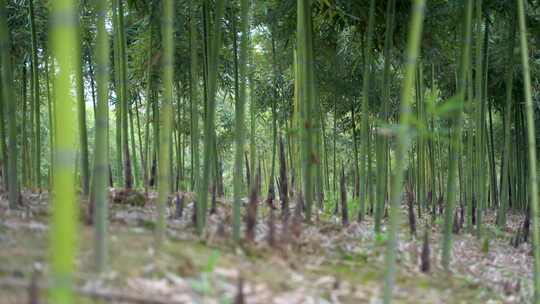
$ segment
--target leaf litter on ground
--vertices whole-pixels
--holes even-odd
[[[153,230],[157,215],[154,192],[149,192],[145,206],[134,206],[111,203],[110,210],[111,270],[104,275],[97,276],[92,273],[92,242],[80,242],[78,286],[87,291],[98,290],[142,298],[159,297],[174,303],[231,303],[236,298],[240,277],[245,303],[379,303],[381,298],[385,243],[384,234],[377,236],[373,233],[373,220],[367,216],[361,223],[353,222],[343,229],[337,216],[321,212],[313,224],[302,223],[300,237],[291,236],[290,223],[285,225],[278,216],[274,222],[277,245],[271,248],[267,243],[269,210],[264,203],[259,204],[255,234],[255,242],[236,245],[231,240],[231,201],[219,200],[217,212],[209,216],[204,238],[197,237],[192,222],[193,206],[191,193],[187,193],[182,218],[174,218],[174,204],[170,204],[167,209],[169,239],[158,253],[154,247]],[[500,231],[493,227],[494,215],[489,213],[484,217],[487,224],[486,235],[489,240],[489,252],[484,254],[482,243],[476,236],[468,234],[454,235],[451,274],[444,272],[440,266],[440,229],[435,225],[430,226],[431,261],[432,269],[427,275],[420,271],[421,239],[411,238],[407,226],[404,205],[398,248],[398,266],[395,296],[398,303],[527,303],[532,297],[532,261],[530,244],[526,243],[514,249],[508,240],[524,218],[516,215],[510,216],[507,231]],[[14,277],[24,281],[29,280],[32,270],[27,266],[36,263],[47,265],[48,194],[26,192],[22,194],[25,207],[9,213],[5,199],[0,200],[0,261],[6,261],[0,268],[0,281]],[[27,294],[22,290],[8,292],[3,299],[9,303],[19,303]],[[92,228],[81,224],[80,240],[92,240]],[[426,219],[418,219],[419,224],[430,220]],[[46,279],[46,265],[42,270]]]

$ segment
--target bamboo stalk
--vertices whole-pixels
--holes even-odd
[[[404,173],[409,145],[409,136],[412,118],[411,110],[412,98],[414,86],[414,77],[420,45],[423,24],[425,0],[415,0],[412,10],[412,15],[409,27],[409,33],[405,57],[405,63],[404,77],[401,92],[401,103],[399,128],[397,132],[396,161],[394,174],[392,182],[392,190],[391,194],[389,216],[388,239],[385,257],[385,282],[383,292],[383,300],[386,304],[391,303],[396,271],[395,266],[397,251],[399,217],[401,197],[403,187]]]
[[[8,196],[10,208],[17,208],[18,187],[17,172],[17,131],[15,117],[16,100],[14,99],[13,88],[12,68],[9,54],[11,47],[10,35],[7,23],[7,13],[5,0],[0,0],[0,56],[2,97],[2,106],[5,106],[6,111],[8,144],[7,143],[8,155],[8,170],[7,174],[8,180]]]
[[[65,127],[57,129],[55,141],[55,162],[53,188],[52,222],[50,231],[51,243],[51,260],[52,286],[50,292],[50,302],[61,304],[73,303],[73,276],[76,268],[75,261],[77,245],[77,233],[78,221],[75,191],[76,133],[74,128]],[[56,109],[55,114],[56,126],[76,126],[76,115],[74,107],[77,103],[76,96],[74,97],[71,79],[76,75],[80,61],[77,35],[75,3],[73,0],[59,0],[52,3],[51,20],[51,31],[52,53],[57,61],[58,69],[54,76],[55,90],[55,98]]]
[[[534,113],[533,105],[528,52],[527,33],[524,2],[521,0],[517,1],[520,36],[521,57],[523,69],[524,90],[527,121],[527,130],[528,150],[529,180],[531,204],[532,232],[533,236],[533,247],[534,267],[533,271],[534,285],[534,303],[540,303],[540,236],[538,214],[538,191],[537,168],[536,141]]]
[[[104,271],[106,267],[108,259],[108,244],[107,240],[108,220],[108,199],[107,182],[109,158],[109,145],[108,138],[109,120],[108,93],[109,83],[109,43],[108,35],[105,25],[105,17],[108,9],[106,0],[99,0],[95,2],[96,9],[97,21],[96,58],[97,102],[96,110],[95,125],[96,132],[95,139],[93,188],[95,209],[94,214],[95,244],[95,251],[94,255],[96,271],[100,272]]]

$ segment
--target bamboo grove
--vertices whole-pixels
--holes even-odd
[[[540,258],[538,222],[537,137],[540,39],[540,2],[523,0],[401,1],[342,1],[292,0],[281,1],[171,0],[49,0],[0,0],[0,148],[2,189],[12,209],[24,208],[21,192],[51,192],[52,224],[50,234],[52,284],[50,296],[53,303],[72,303],[79,213],[94,227],[95,270],[100,273],[108,268],[108,209],[113,200],[143,201],[157,193],[155,234],[158,247],[167,240],[167,222],[183,205],[193,204],[193,226],[199,238],[204,238],[210,216],[224,202],[232,207],[231,235],[235,243],[254,242],[258,215],[266,206],[270,217],[279,211],[282,222],[300,220],[308,226],[335,216],[345,225],[372,217],[375,236],[385,240],[384,303],[392,302],[400,231],[408,215],[411,238],[435,225],[443,230],[440,258],[442,268],[451,272],[454,234],[463,229],[488,244],[487,224],[506,229],[510,215],[525,215],[525,222],[513,241],[533,243],[535,303],[540,303]],[[417,226],[415,217],[427,219]]]

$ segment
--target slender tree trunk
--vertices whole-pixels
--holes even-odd
[[[377,169],[377,185],[375,214],[374,217],[375,222],[374,227],[375,233],[381,233],[381,224],[386,198],[386,188],[388,167],[386,154],[389,147],[387,138],[378,135],[376,141],[377,151],[376,155]],[[382,103],[383,103],[382,110],[380,117],[384,122],[388,122],[390,103],[390,91],[388,87],[390,83],[390,66],[392,43],[392,39],[394,30],[395,0],[391,0],[387,2],[386,13],[386,23],[384,49],[384,59]]]
[[[94,4],[96,5],[97,25],[96,52],[97,80],[97,102],[95,122],[96,133],[94,159],[94,176],[93,181],[94,207],[95,251],[95,265],[98,272],[104,271],[106,267],[108,258],[108,244],[107,240],[108,220],[107,178],[109,165],[108,118],[109,112],[108,108],[109,70],[109,43],[108,34],[105,25],[105,17],[108,9],[106,0],[99,0]]]
[[[148,37],[147,63],[146,70],[147,68],[146,98],[146,107],[145,112],[146,116],[145,127],[144,156],[145,162],[144,173],[144,181],[145,191],[147,191],[150,184],[151,167],[153,162],[153,158],[151,153],[150,140],[151,136],[150,135],[150,126],[152,118],[151,114],[152,110],[153,102],[152,71],[152,53],[153,47],[152,40],[153,19],[154,21],[153,14],[152,5],[150,5]]]
[[[171,146],[172,104],[173,98],[174,50],[174,0],[163,0],[162,36],[163,58],[163,94],[162,111],[160,111],[162,129],[160,133],[159,143],[160,147],[158,170],[158,212],[157,235],[158,245],[162,242],[165,236],[166,228],[166,220],[165,218],[168,195],[170,190],[170,155],[169,150]]]
[[[22,165],[21,163],[22,183],[23,187],[29,187],[29,170],[28,149],[27,120],[27,75],[26,62],[23,61],[23,64],[21,72],[22,84],[21,92],[22,112],[22,125],[21,129],[22,133],[21,144],[21,157]]]
[[[31,37],[31,46],[32,50],[31,54],[32,82],[32,102],[34,106],[33,110],[34,124],[34,130],[35,136],[33,161],[35,168],[33,185],[39,189],[41,186],[40,182],[41,172],[41,134],[40,111],[40,98],[38,60],[38,54],[37,37],[35,23],[33,0],[29,0],[29,8],[28,6],[29,13]]]
[[[115,105],[115,141],[116,163],[116,167],[115,174],[117,177],[119,184],[123,184],[123,178],[122,173],[123,169],[122,144],[122,131],[121,133],[122,125],[121,102],[118,101],[121,99],[120,84],[121,84],[120,73],[119,43],[117,28],[118,30],[118,0],[114,0],[112,3],[112,9],[113,41],[113,57],[114,59],[113,63],[114,69],[114,86],[115,88],[117,101]]]
[[[19,188],[17,173],[17,145],[16,141],[17,137],[16,118],[16,101],[13,92],[13,78],[10,57],[11,44],[9,31],[7,23],[7,12],[5,0],[0,0],[0,58],[1,74],[0,76],[2,92],[2,98],[5,102],[5,106],[7,122],[8,160],[8,170],[7,174],[8,182],[8,196],[10,208],[16,208]]]
[[[506,226],[506,215],[509,204],[510,197],[509,192],[509,177],[510,151],[511,131],[512,101],[513,73],[513,65],[516,29],[515,10],[512,13],[512,20],[509,26],[508,39],[507,62],[505,78],[506,96],[504,115],[504,157],[502,158],[501,179],[501,199],[499,208],[497,214],[497,223],[500,228]]]
[[[51,93],[50,84],[50,78],[49,76],[51,72],[49,68],[49,55],[46,48],[44,52],[45,64],[45,70],[47,90],[48,117],[49,121],[49,145],[50,149],[49,156],[49,164],[48,181],[48,185],[49,185],[48,189],[52,189],[53,170],[52,169],[54,166],[54,134],[55,134],[53,118],[54,117],[53,108],[53,97]]]
[[[219,51],[221,47],[222,36],[221,33],[221,20],[224,14],[224,0],[217,0],[212,43],[209,49],[208,66],[211,70],[208,74],[208,93],[207,108],[205,120],[204,137],[204,163],[202,180],[198,188],[197,201],[197,231],[200,235],[203,232],[206,220],[206,213],[208,197],[208,187],[210,183],[212,162],[212,154],[214,146],[215,118],[215,100],[217,88],[217,76],[218,72],[217,68],[219,59]]]
[[[83,195],[89,195],[90,177],[89,166],[88,143],[86,120],[86,109],[85,98],[84,81],[82,64],[82,60],[78,58],[79,62],[77,66],[76,80],[77,86],[77,103],[78,123],[80,147],[80,162],[82,189]],[[79,44],[79,53],[82,49],[82,44]],[[78,28],[79,36],[82,30]]]
[[[54,303],[74,303],[72,287],[74,280],[76,252],[77,211],[75,188],[76,144],[76,133],[74,128],[63,127],[57,129],[55,144],[56,158],[54,171],[52,217],[50,232],[51,242],[51,273],[53,285],[51,286],[49,302]],[[75,106],[77,102],[73,93],[72,80],[78,72],[80,63],[77,30],[74,22],[64,22],[68,20],[76,20],[76,8],[75,1],[69,0],[52,1],[51,22],[50,34],[51,32],[52,53],[55,57],[58,64],[58,73],[55,73],[55,99],[56,106],[55,117],[57,126],[75,126],[76,117]]]
[[[190,0],[190,19],[189,23],[190,53],[190,89],[191,111],[191,143],[193,167],[192,172],[192,189],[196,191],[199,181],[200,172],[199,149],[199,102],[199,74],[197,48],[197,33],[195,16],[196,10],[194,6],[194,0]]]
[[[365,54],[365,63],[362,80],[362,115],[361,138],[363,142],[361,148],[359,179],[363,179],[360,183],[360,191],[359,196],[360,206],[358,216],[358,221],[362,220],[365,214],[366,204],[368,196],[368,181],[369,177],[367,174],[367,164],[370,152],[367,142],[368,142],[369,130],[368,131],[369,123],[369,93],[372,65],[372,52],[375,11],[375,0],[370,0],[368,25],[367,32],[367,38]]]
[[[88,77],[90,81],[90,87],[92,99],[94,115],[97,111],[97,106],[95,82],[95,75],[93,66],[91,60],[91,52],[87,47],[84,58],[86,59],[86,63],[88,70]],[[88,46],[92,42],[87,42]]]
[[[138,185],[139,175],[139,171],[137,159],[137,154],[135,136],[134,120],[133,115],[134,117],[133,111],[138,111],[138,109],[133,109],[132,107],[128,107],[129,130],[131,132],[129,132],[131,143],[131,149],[133,158],[132,159],[134,172],[133,173],[134,181],[134,185],[136,186]]]
[[[337,106],[338,102],[337,93],[337,85],[334,85],[336,89],[335,89],[334,93],[333,116],[333,146],[332,150],[333,154],[333,192],[334,196],[333,197],[335,205],[334,214],[338,214],[338,203],[337,186],[338,182],[337,178],[338,174],[336,159],[337,149],[336,150],[337,128]],[[336,66],[335,73],[337,77],[338,58],[337,49],[336,45],[336,50],[334,56]]]
[[[288,185],[286,161],[286,157],[285,155],[283,139],[280,137],[279,145],[280,165],[280,181],[279,183],[280,193],[281,206],[282,218],[286,221],[289,215],[288,190]]]
[[[425,0],[416,0],[413,7],[405,58],[404,76],[401,93],[401,99],[400,120],[397,139],[396,154],[396,163],[395,170],[392,182],[392,187],[389,216],[389,222],[387,247],[385,257],[385,282],[383,292],[383,302],[387,304],[392,301],[392,294],[395,277],[395,262],[397,254],[397,232],[399,223],[400,199],[403,187],[404,174],[406,162],[406,156],[408,148],[408,130],[411,126],[412,117],[410,108],[412,103],[413,97],[414,75],[416,67],[416,63],[419,53],[423,22]]]
[[[448,168],[446,203],[444,224],[443,229],[442,264],[445,270],[449,270],[451,256],[452,240],[452,230],[454,203],[456,190],[455,184],[459,153],[459,143],[461,139],[462,111],[461,107],[452,119],[451,124],[453,128],[450,135],[450,158]],[[467,77],[467,71],[469,64],[471,32],[472,14],[472,1],[469,1],[464,4],[464,32],[461,50],[460,68],[457,89],[458,100],[463,102],[465,98],[465,94]]]
[[[235,124],[235,155],[234,187],[233,233],[233,237],[237,242],[240,237],[240,229],[241,217],[240,213],[242,188],[242,158],[244,142],[244,128],[245,104],[247,92],[247,61],[249,42],[248,38],[250,29],[249,24],[248,15],[250,4],[250,0],[242,0],[240,5],[241,17],[241,30],[242,34],[240,43],[239,72],[238,85],[239,85],[235,108],[236,119]],[[236,28],[234,34],[235,54],[236,52]]]
[[[528,163],[529,167],[529,182],[531,202],[531,218],[533,219],[532,228],[533,239],[532,242],[533,246],[534,266],[533,274],[534,282],[534,298],[536,303],[540,303],[540,236],[538,216],[538,191],[537,168],[536,143],[536,133],[531,84],[529,64],[529,55],[527,43],[527,35],[525,11],[523,0],[517,0],[519,22],[521,55],[523,70],[525,104],[527,116],[527,132],[529,159]]]
[[[299,93],[298,98],[300,105],[300,109],[302,125],[300,129],[302,142],[301,148],[303,194],[305,205],[305,217],[308,222],[311,220],[311,215],[313,199],[313,178],[312,171],[314,164],[314,157],[315,151],[313,147],[313,120],[314,85],[314,72],[312,30],[312,18],[311,1],[307,0],[297,0],[297,44],[299,75],[298,74]]]
[[[492,111],[493,100],[490,100],[488,105],[489,127],[489,150],[490,164],[491,196],[491,206],[498,206],[499,202],[499,197],[497,179],[496,168],[494,142],[493,120],[492,115],[493,109]]]
[[[270,173],[270,177],[268,185],[268,192],[267,201],[270,206],[273,207],[273,201],[275,197],[274,181],[274,177],[276,158],[277,136],[277,112],[276,114],[277,101],[279,94],[277,86],[278,73],[276,55],[275,43],[274,34],[274,30],[271,30],[272,61],[273,71],[273,87],[272,106],[271,104],[272,112],[272,156]]]
[[[129,147],[128,120],[128,97],[129,93],[127,77],[127,65],[126,42],[124,24],[123,0],[113,0],[117,9],[116,22],[117,27],[115,29],[117,42],[119,79],[118,88],[118,94],[120,106],[120,120],[121,122],[119,131],[121,132],[121,145],[123,153],[123,176],[125,189],[132,189],[133,185],[133,180],[130,155]]]
[[[2,154],[2,159],[1,164],[2,166],[1,171],[2,183],[3,191],[7,192],[9,188],[7,175],[8,173],[8,154],[6,140],[7,139],[5,119],[7,115],[5,114],[7,107],[6,102],[2,96],[0,96],[1,100],[0,107],[0,146]],[[2,88],[1,73],[0,76],[0,92],[2,92]],[[1,69],[1,62],[0,67]]]
[[[477,115],[475,123],[476,139],[475,145],[476,149],[476,162],[478,169],[478,177],[476,181],[476,188],[479,194],[476,203],[476,215],[477,235],[481,237],[483,211],[485,203],[485,157],[484,134],[485,108],[484,85],[484,62],[486,58],[486,52],[484,49],[487,45],[487,36],[488,26],[486,21],[486,33],[482,36],[482,20],[483,16],[482,7],[482,0],[478,0],[476,3],[476,62],[475,83],[476,109]]]
[[[140,107],[140,96],[138,96],[135,100],[135,114],[137,130],[137,137],[139,145],[139,152],[141,159],[141,167],[143,174],[142,181],[141,181],[143,186],[147,185],[146,184],[146,176],[147,161],[146,156],[144,150],[144,145],[141,126],[139,109]],[[134,152],[135,154],[135,150],[133,150]]]
[[[180,90],[181,86],[179,80],[176,83],[176,117],[175,122],[173,122],[174,127],[176,136],[176,158],[177,168],[175,178],[176,176],[176,182],[173,184],[171,184],[173,191],[178,191],[184,188],[180,185],[183,183],[184,174],[183,170],[184,170],[183,164],[184,166],[183,144],[181,126],[183,118],[183,108],[181,102],[182,99]]]
[[[354,160],[354,167],[353,190],[353,198],[358,198],[360,190],[359,189],[360,181],[359,164],[358,145],[357,141],[356,124],[355,105],[353,100],[351,108],[351,115],[352,133]],[[359,212],[360,214],[360,207]]]

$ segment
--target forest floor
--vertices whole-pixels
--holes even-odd
[[[384,267],[385,233],[375,238],[372,219],[368,216],[361,224],[353,220],[347,228],[341,228],[340,219],[328,212],[321,212],[313,224],[302,224],[299,237],[283,235],[281,221],[276,219],[275,235],[277,246],[268,246],[268,208],[260,204],[255,243],[235,245],[230,241],[230,202],[219,202],[217,214],[209,215],[207,232],[204,238],[197,238],[192,223],[193,206],[188,203],[181,218],[168,220],[168,238],[158,251],[155,246],[153,229],[157,213],[153,196],[143,207],[112,204],[110,211],[110,271],[98,276],[92,273],[92,261],[93,229],[80,220],[77,286],[80,298],[76,303],[235,303],[240,285],[246,303],[380,303],[382,292]],[[401,225],[395,295],[395,303],[528,303],[531,298],[532,262],[530,244],[523,244],[516,248],[510,245],[510,239],[523,219],[510,214],[508,228],[505,232],[494,227],[492,214],[486,214],[486,234],[489,238],[489,247],[475,236],[464,232],[454,236],[451,273],[445,272],[440,265],[440,249],[442,236],[437,225],[430,225],[431,269],[429,273],[420,272],[420,255],[426,218],[417,220],[419,238],[411,238],[404,207]],[[37,292],[40,303],[44,302],[46,289],[48,228],[48,194],[24,193],[24,209],[8,212],[6,199],[0,200],[0,303],[29,303],[29,294]],[[82,202],[81,210],[86,209],[86,203]]]

